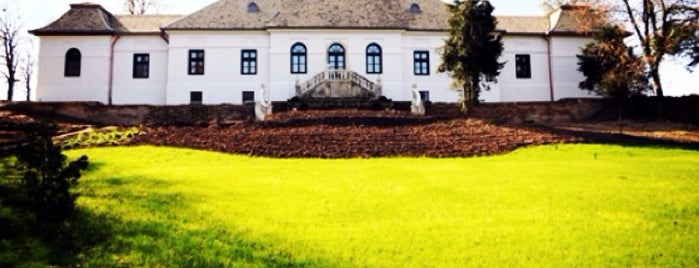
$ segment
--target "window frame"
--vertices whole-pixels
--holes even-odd
[[[132,78],[137,79],[148,79],[150,72],[150,53],[133,53],[133,63]]]
[[[366,74],[382,74],[383,68],[382,47],[376,43],[372,43],[367,46],[366,51]],[[371,51],[369,50],[376,47],[377,51]]]
[[[188,52],[188,75],[205,75],[205,50],[201,49],[190,49]]]
[[[203,105],[203,91],[190,91],[190,105]]]
[[[531,79],[532,77],[531,66],[531,55],[527,54],[516,54],[515,57],[515,77],[518,79]]]
[[[345,70],[347,66],[346,63],[347,60],[345,47],[339,43],[333,43],[328,47],[327,52],[327,63],[328,69],[337,70]],[[332,50],[337,47],[341,50],[339,51]],[[331,59],[335,61],[331,62]],[[334,63],[332,66],[331,63]]]
[[[430,75],[430,54],[428,50],[415,50],[413,56],[413,65],[414,75],[422,76],[426,76]]]
[[[240,71],[241,75],[256,75],[258,70],[257,59],[258,54],[256,49],[241,49],[241,69]]]
[[[73,47],[68,50],[65,55],[64,70],[64,77],[81,77],[81,66],[82,54],[79,49]]]
[[[241,94],[241,99],[244,104],[247,103],[254,103],[255,101],[255,92],[253,91],[242,91]]]
[[[306,74],[308,69],[307,52],[307,47],[302,43],[299,42],[292,45],[290,49],[290,73],[295,74]],[[295,48],[301,48],[304,50],[301,52],[297,52]]]

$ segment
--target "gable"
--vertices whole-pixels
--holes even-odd
[[[44,27],[29,31],[31,33],[35,35],[99,35],[128,34],[161,33],[161,27],[183,17],[182,15],[113,15],[98,4],[86,3],[80,4],[71,4],[71,9],[55,21]]]

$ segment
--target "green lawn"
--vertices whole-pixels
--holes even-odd
[[[275,267],[284,266],[327,267],[514,267],[699,266],[699,152],[664,148],[627,147],[604,145],[558,145],[523,149],[502,156],[456,159],[405,158],[332,160],[310,159],[267,159],[182,149],[147,147],[97,148],[67,152],[73,158],[87,153],[93,165],[81,181],[78,205],[91,220],[91,225],[79,225],[99,242],[74,257],[84,266],[101,267],[123,266],[130,267]]]

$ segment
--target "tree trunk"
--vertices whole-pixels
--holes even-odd
[[[7,99],[7,101],[12,101],[13,97],[15,80],[13,72],[12,74],[11,72],[7,80],[8,84]]]
[[[617,97],[618,113],[618,130],[620,135],[623,134],[623,122],[622,118],[623,106],[624,103],[623,102],[625,98]]]
[[[468,114],[470,106],[470,100],[472,97],[472,84],[470,79],[466,79],[466,80],[463,85],[463,97],[461,105],[462,110],[465,115]]]
[[[664,109],[664,94],[662,86],[659,72],[659,68],[651,66],[650,72],[656,94],[656,101],[654,115],[657,118],[663,118],[665,114]]]
[[[29,102],[31,101],[31,79],[27,78],[26,81],[26,101]]]
[[[661,98],[664,97],[664,93],[659,72],[659,67],[651,66],[651,77],[653,81],[654,87],[656,94],[656,96]]]
[[[480,76],[477,74],[471,74],[471,99],[469,100],[469,104],[471,105],[475,105],[479,102],[478,101],[480,90]]]

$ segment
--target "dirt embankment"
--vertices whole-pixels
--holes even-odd
[[[231,119],[220,117],[195,124],[168,124],[141,126],[142,134],[127,142],[128,145],[146,144],[183,147],[250,155],[276,157],[319,157],[326,158],[406,156],[455,157],[505,153],[522,146],[577,142],[606,142],[642,144],[666,144],[697,149],[699,145],[699,130],[693,124],[635,120],[622,122],[623,134],[618,134],[618,121],[578,120],[580,116],[556,105],[512,104],[480,107],[467,118],[446,107],[446,111],[433,110],[432,115],[418,117],[402,111],[331,110],[325,111],[294,111],[275,113],[266,122],[254,122],[249,119]],[[10,146],[24,136],[13,127],[17,123],[33,121],[32,117],[16,112],[0,111],[0,122],[15,122],[0,128],[0,146]],[[80,130],[83,125],[63,121],[60,134]]]
[[[315,111],[291,112],[276,114],[268,121],[260,123],[240,122],[229,125],[213,125],[206,127],[186,127],[164,126],[148,128],[145,135],[136,137],[131,144],[148,144],[194,148],[249,155],[277,157],[310,157],[333,158],[360,157],[404,156],[455,157],[498,154],[508,152],[520,147],[532,145],[583,142],[664,143],[687,145],[699,143],[699,139],[685,141],[668,138],[657,139],[615,134],[610,132],[585,129],[571,129],[557,125],[497,124],[480,119],[451,117],[413,117],[404,112],[338,111]]]

